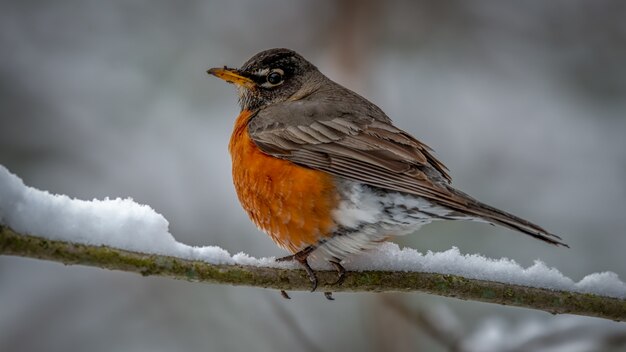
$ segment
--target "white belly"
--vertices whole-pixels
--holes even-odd
[[[423,198],[409,194],[379,189],[355,182],[349,181],[341,181],[339,189],[342,198],[338,207],[331,213],[338,227],[335,235],[320,245],[319,250],[326,259],[334,258],[342,259],[349,254],[372,248],[388,237],[402,235],[416,231],[423,225],[450,215],[454,212],[447,208],[434,204]]]

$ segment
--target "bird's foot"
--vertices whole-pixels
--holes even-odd
[[[290,261],[297,261],[304,268],[311,283],[311,292],[315,291],[318,285],[318,280],[314,270],[310,266],[308,262],[308,257],[313,251],[315,247],[310,246],[294,254],[276,259],[277,262]],[[340,263],[340,259],[336,258],[329,261],[337,271],[337,280],[331,285],[340,285],[344,282],[346,275],[346,270]],[[331,292],[324,292],[325,299],[334,300]],[[285,290],[281,290],[281,294],[285,299],[291,299]]]
[[[336,258],[336,259],[328,261],[334,266],[335,270],[336,269],[338,276],[337,280],[333,283],[330,285],[335,285],[339,286],[340,285],[344,282],[346,274],[346,271],[344,267],[340,264],[340,260]],[[332,292],[324,292],[325,298],[329,300],[334,300],[333,295],[332,297]]]
[[[337,260],[333,260],[329,261],[334,267],[336,269],[337,273],[338,274],[337,279],[332,285],[336,285],[338,286],[342,285],[345,280],[346,274],[346,269],[340,264],[340,260],[336,259]]]
[[[288,261],[297,261],[304,268],[311,283],[311,292],[315,291],[318,285],[318,280],[316,275],[314,271],[310,266],[307,259],[308,257],[313,251],[316,247],[308,246],[302,250],[292,255],[275,259],[277,262]],[[281,290],[281,295],[286,298],[290,298],[284,290]]]

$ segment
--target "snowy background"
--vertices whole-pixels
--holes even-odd
[[[205,74],[206,68],[227,64],[236,67],[257,51],[276,46],[296,49],[332,78],[375,101],[398,125],[430,145],[451,170],[455,185],[484,201],[530,219],[562,236],[572,249],[555,248],[501,228],[460,222],[432,224],[398,242],[417,249],[443,251],[457,245],[462,253],[480,253],[492,258],[509,257],[528,267],[538,258],[577,281],[590,272],[612,271],[626,279],[626,225],[623,220],[626,207],[626,45],[626,5],[619,1],[435,2],[358,2],[358,8],[350,1],[249,1],[224,2],[74,1],[37,2],[5,1],[0,2],[0,163],[34,187],[79,198],[131,197],[165,215],[177,240],[192,245],[218,245],[233,253],[242,251],[258,257],[284,254],[265,236],[256,231],[239,207],[231,185],[227,142],[237,109],[234,88]],[[277,350],[301,348],[312,350],[406,350],[443,348],[421,329],[395,314],[378,294],[336,294],[337,302],[326,302],[321,294],[292,293],[292,301],[283,301],[275,291],[197,284],[0,256],[0,351]],[[443,304],[467,331],[477,331],[467,343],[482,345],[507,340],[512,331],[535,331],[544,324],[583,325],[604,331],[619,325],[583,318],[564,322],[544,313],[416,294],[391,295],[412,311]]]

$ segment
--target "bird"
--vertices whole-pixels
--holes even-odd
[[[569,247],[560,237],[531,222],[481,202],[452,186],[448,168],[436,158],[431,148],[394,124],[390,118],[376,105],[360,95],[331,80],[301,55],[290,49],[277,48],[262,51],[254,55],[239,68],[220,67],[208,69],[208,73],[236,86],[240,108],[228,146],[232,161],[232,178],[239,201],[251,220],[279,246],[292,254],[277,261],[296,260],[305,270],[314,292],[318,284],[317,276],[309,263],[309,257],[328,261],[337,271],[337,286],[343,282],[347,272],[341,263],[348,257],[373,248],[390,238],[415,232],[422,226],[436,220],[469,220],[504,226],[553,245]],[[331,292],[325,292],[326,298],[333,300]]]

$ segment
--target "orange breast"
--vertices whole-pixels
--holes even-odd
[[[248,135],[247,124],[250,117],[249,112],[243,111],[236,120],[234,130],[229,143],[229,149],[232,159],[233,180],[238,197],[243,207],[256,225],[270,236],[281,247],[295,253],[308,245],[316,244],[319,239],[330,235],[335,225],[330,212],[336,207],[338,201],[333,177],[326,173],[301,167],[288,161],[269,156],[260,151]]]

